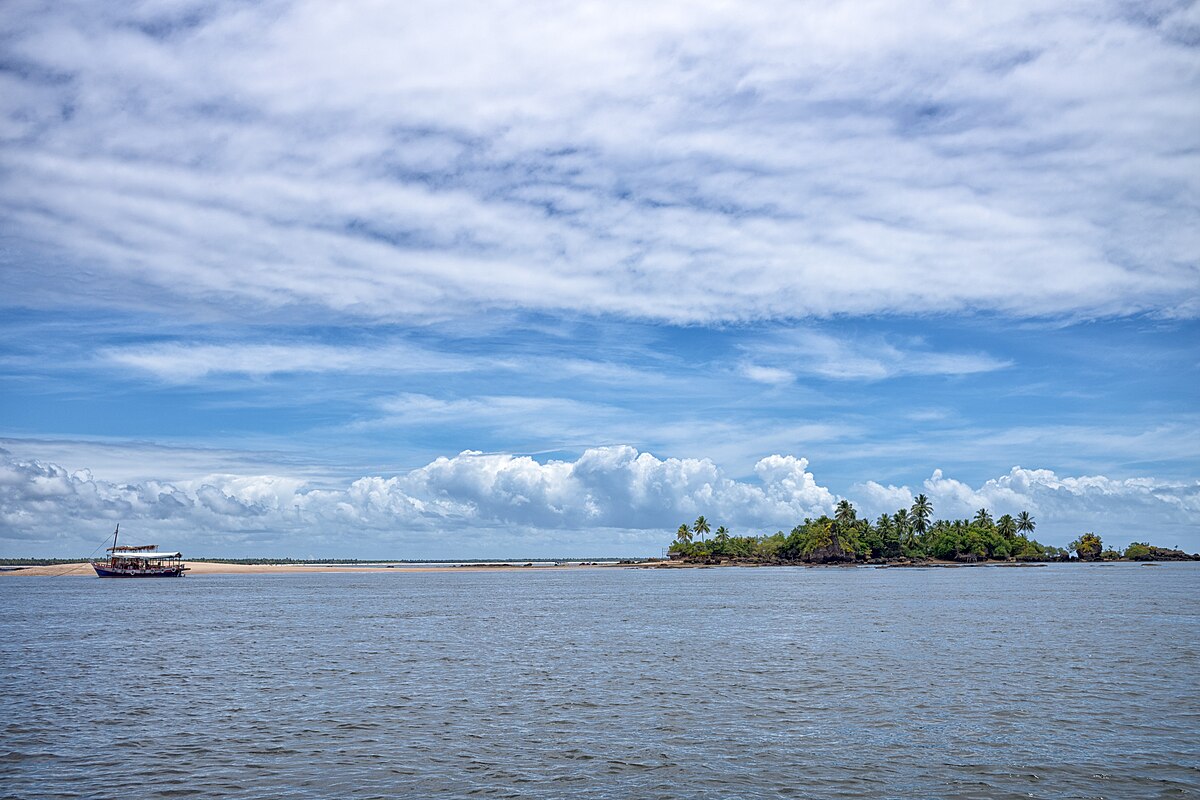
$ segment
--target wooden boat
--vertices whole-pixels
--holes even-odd
[[[106,550],[110,555],[107,561],[91,563],[98,577],[128,577],[137,578],[160,577],[181,577],[188,568],[182,564],[180,552],[157,552],[157,545],[117,546],[119,530],[119,523],[114,533],[114,545]]]

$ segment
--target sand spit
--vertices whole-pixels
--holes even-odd
[[[255,565],[184,561],[190,575],[221,574],[305,574],[328,573],[402,573],[425,572],[451,573],[466,572],[555,571],[575,571],[583,569],[598,569],[646,566],[656,562],[621,563],[601,563],[528,566],[523,565],[483,564],[455,566],[427,566],[406,564],[371,566],[272,564]],[[87,561],[74,564],[61,564],[0,570],[0,577],[11,576],[30,576],[97,577]]]

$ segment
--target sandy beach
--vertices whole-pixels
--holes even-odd
[[[431,566],[415,564],[369,566],[269,564],[255,565],[184,561],[190,575],[216,574],[277,574],[385,572],[390,573],[436,572],[448,573],[467,572],[546,571],[564,571],[571,570],[647,566],[658,562],[574,564],[526,566],[520,565],[485,564],[454,566]],[[45,577],[97,577],[87,561],[74,564],[61,564],[0,570],[0,577],[24,576]]]
[[[634,562],[600,562],[555,564],[549,563],[519,564],[489,563],[454,565],[388,564],[354,566],[341,564],[241,564],[202,562],[184,562],[191,575],[239,574],[401,573],[516,572],[541,571],[575,571],[587,569],[635,568],[669,569],[768,568],[772,566],[801,566],[809,568],[905,568],[909,569],[991,567],[1041,567],[1045,563],[995,562],[965,563],[937,560],[909,563],[877,564],[846,563],[830,564],[797,564],[785,565],[724,562],[717,564],[655,560]],[[2,569],[0,576],[65,577],[97,577],[87,561],[73,564],[63,564]]]

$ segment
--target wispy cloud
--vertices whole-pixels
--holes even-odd
[[[880,337],[860,338],[848,336],[842,337],[812,330],[790,330],[773,334],[758,343],[746,345],[745,350],[759,363],[743,367],[747,376],[768,383],[780,382],[793,374],[806,374],[834,380],[878,380],[906,376],[953,376],[995,371],[1012,366],[1012,362],[981,353],[956,353],[931,351],[919,343],[902,348]]]
[[[499,358],[487,359],[441,353],[417,347],[394,345],[373,348],[319,344],[250,344],[194,345],[171,343],[105,349],[98,354],[101,359],[115,365],[133,368],[171,382],[190,382],[214,375],[242,375],[259,377],[284,373],[365,372],[401,373],[406,372],[464,372],[478,369],[503,367],[507,364]]]
[[[628,432],[633,426],[622,423],[623,411],[618,407],[557,397],[503,396],[481,396],[466,398],[442,398],[416,393],[406,393],[379,401],[379,414],[350,427],[362,429],[443,426],[470,431],[503,431],[507,437],[526,437],[535,449],[600,442],[619,429]]]
[[[957,14],[936,3],[890,8],[834,2],[797,13],[787,6],[658,5],[556,6],[410,4],[385,10],[302,2],[251,6],[185,2],[167,8],[76,4],[10,7],[4,136],[5,288],[26,303],[96,302],[172,308],[189,313],[229,304],[293,316],[319,313],[394,320],[441,318],[488,309],[529,309],[686,322],[991,309],[1014,315],[1197,314],[1196,132],[1200,127],[1187,3],[1167,4],[1155,16],[1130,14],[1118,3],[1047,10],[1041,3],[1007,3]]]
[[[796,376],[791,372],[785,369],[759,365],[752,363],[744,363],[740,368],[740,372],[748,379],[760,383],[778,385],[784,385],[793,382]]]
[[[272,474],[318,485],[344,477],[336,467],[322,461],[309,452],[299,453],[282,447],[283,442],[275,441],[259,450],[252,450],[244,437],[239,440],[240,448],[220,445],[216,441],[171,443],[96,437],[60,437],[56,438],[0,438],[0,446],[11,460],[26,462],[36,461],[79,465],[115,483],[138,483],[147,481],[186,482],[214,472],[233,474]]]

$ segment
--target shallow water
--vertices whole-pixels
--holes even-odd
[[[626,797],[647,798],[806,797],[1083,798],[1200,797],[1200,564],[907,570],[770,568],[762,569],[198,576],[163,581],[105,581],[83,577],[0,579],[0,795],[15,797]]]

